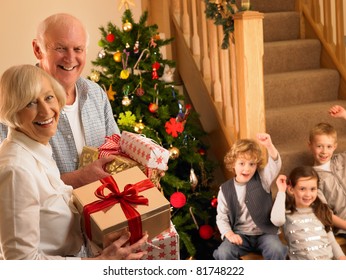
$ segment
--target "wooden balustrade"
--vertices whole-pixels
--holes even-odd
[[[218,145],[212,144],[217,158],[221,161],[225,153],[233,142],[240,137],[253,137],[256,132],[265,130],[264,92],[263,85],[263,14],[253,11],[247,11],[236,14],[234,18],[235,22],[234,43],[231,39],[229,49],[225,50],[221,49],[223,34],[222,28],[214,24],[212,20],[206,18],[205,11],[206,7],[203,0],[169,0],[165,1],[149,0],[142,0],[142,6],[149,7],[156,16],[154,22],[166,29],[159,31],[175,37],[173,57],[177,62],[179,72],[194,106],[199,113],[203,128],[211,135],[211,141],[217,141]],[[346,80],[343,0],[296,0],[296,8],[302,15],[301,20],[302,24],[301,33],[302,38],[319,38],[323,46],[321,61],[322,67],[337,68],[341,75],[340,98],[346,99]],[[169,16],[162,18],[162,8],[170,11]]]
[[[327,0],[322,0],[318,1],[312,0],[297,0],[303,19],[304,25],[309,27],[304,29],[306,33],[302,36],[307,38],[312,37],[316,37],[321,41],[325,53],[323,53],[321,61],[323,67],[327,67],[336,68],[339,72],[341,76],[341,82],[339,98],[346,99],[346,82],[345,39],[344,26],[346,25],[344,15],[345,14],[343,0],[337,0],[333,1]],[[309,32],[310,28],[313,32]]]

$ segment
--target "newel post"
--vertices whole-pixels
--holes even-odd
[[[234,30],[236,61],[236,68],[237,86],[239,106],[239,134],[240,138],[254,138],[256,133],[265,131],[264,89],[263,76],[263,56],[264,52],[263,41],[263,14],[255,11],[244,11],[234,15]]]

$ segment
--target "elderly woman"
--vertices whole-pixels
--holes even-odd
[[[61,85],[48,74],[39,68],[31,65],[21,65],[12,67],[5,71],[0,82],[0,121],[9,127],[9,134],[0,147],[0,259],[67,259],[73,257],[83,259],[87,259],[80,226],[80,217],[71,204],[72,187],[64,184],[60,177],[59,171],[53,158],[49,140],[56,132],[60,111],[65,104],[65,92]],[[130,234],[126,232],[114,241],[98,256],[93,259],[140,259],[145,252],[138,252],[142,244],[146,242],[147,235],[133,245],[126,244]]]

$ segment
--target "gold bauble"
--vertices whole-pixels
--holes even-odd
[[[100,73],[97,71],[92,71],[92,73],[90,75],[90,80],[92,80],[92,81],[97,83],[99,81],[100,77]]]
[[[123,27],[123,31],[128,32],[132,30],[132,24],[126,20],[127,21],[123,24],[122,29]]]
[[[180,154],[180,150],[176,147],[173,147],[173,146],[169,148],[169,154],[171,159],[176,159],[178,158]]]
[[[122,55],[120,51],[116,51],[113,56],[114,61],[117,62],[121,62],[122,58]]]
[[[139,122],[135,124],[134,129],[135,132],[138,133],[142,133],[142,131],[145,127],[145,126],[142,122],[142,120],[139,121]]]

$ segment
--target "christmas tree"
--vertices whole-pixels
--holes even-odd
[[[170,152],[169,168],[165,173],[160,182],[163,193],[172,204],[172,221],[178,231],[180,239],[181,258],[189,258],[210,259],[216,243],[218,243],[215,225],[216,208],[215,187],[212,183],[215,163],[207,158],[208,147],[201,140],[206,135],[199,123],[198,115],[186,101],[183,95],[178,92],[175,86],[173,76],[176,62],[163,58],[160,48],[171,43],[173,39],[161,39],[156,25],[146,26],[148,13],[144,12],[141,16],[138,23],[134,22],[131,10],[127,7],[122,16],[122,24],[121,29],[110,22],[106,27],[100,27],[101,37],[99,42],[100,50],[97,58],[92,62],[94,66],[89,78],[103,87],[107,93],[112,106],[115,118],[121,131],[126,131],[140,133],[155,141]]]

